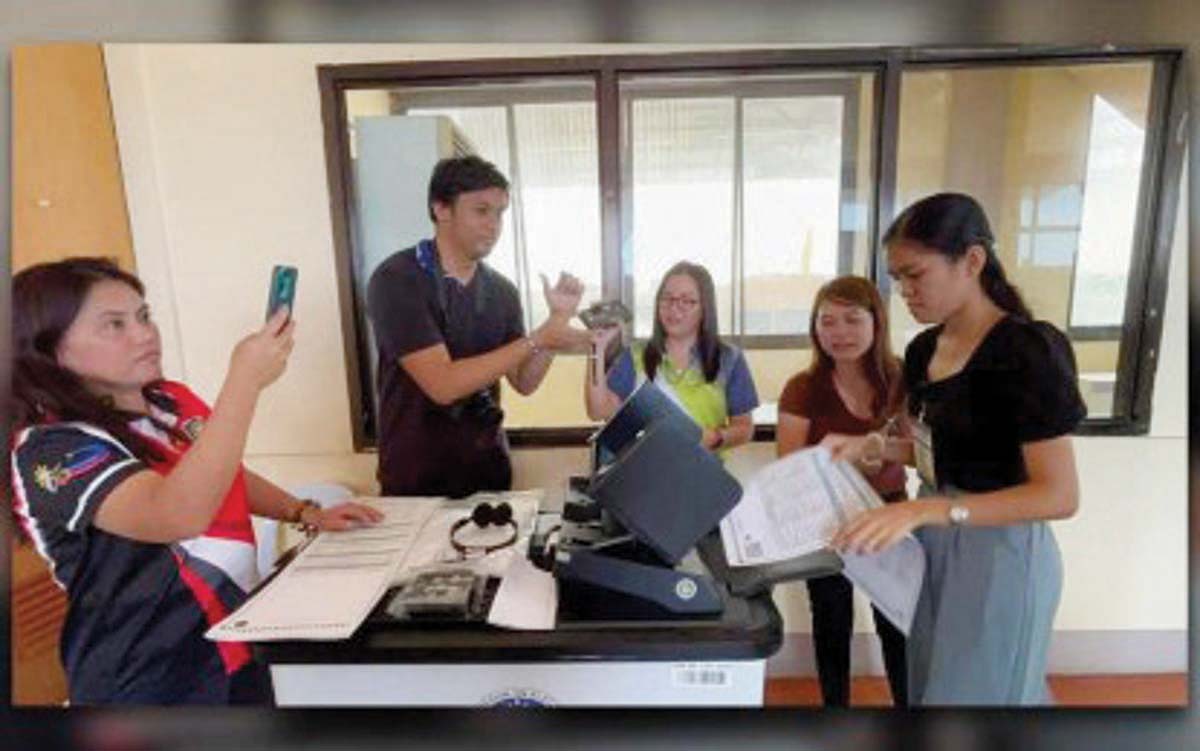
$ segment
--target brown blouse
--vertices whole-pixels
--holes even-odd
[[[811,376],[806,372],[798,373],[787,382],[780,398],[778,408],[780,413],[792,414],[810,421],[806,442],[807,446],[817,445],[829,433],[862,435],[882,427],[889,415],[872,420],[864,420],[851,414],[834,387],[831,370]],[[885,462],[880,472],[874,475],[864,475],[885,501],[901,500],[906,497],[904,467],[896,462]]]

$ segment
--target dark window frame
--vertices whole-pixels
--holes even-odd
[[[1154,70],[1124,317],[1120,337],[1113,416],[1086,420],[1075,432],[1081,435],[1137,435],[1147,433],[1163,322],[1171,248],[1186,139],[1183,126],[1186,108],[1181,48],[1166,46],[1089,46],[1067,47],[1018,45],[980,48],[946,47],[870,47],[602,55],[493,59],[432,60],[398,63],[329,64],[317,65],[341,323],[351,407],[351,425],[355,451],[374,448],[365,426],[371,422],[370,383],[364,389],[366,340],[355,283],[351,232],[354,208],[344,92],[352,89],[461,85],[534,77],[539,79],[591,77],[595,81],[601,205],[602,293],[607,297],[620,293],[622,222],[619,77],[623,74],[810,72],[875,72],[872,166],[875,181],[868,218],[868,242],[873,254],[867,271],[887,299],[891,287],[878,241],[882,229],[895,213],[897,156],[901,75],[906,70],[1009,65],[1051,65],[1117,62],[1132,59],[1152,59]],[[512,429],[508,432],[515,446],[579,446],[593,430],[589,427]],[[757,426],[754,440],[774,440],[774,426]]]

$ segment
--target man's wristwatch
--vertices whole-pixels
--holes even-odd
[[[950,525],[955,526],[962,526],[966,524],[969,519],[970,513],[969,509],[964,506],[956,504],[952,504],[949,509],[948,516]]]

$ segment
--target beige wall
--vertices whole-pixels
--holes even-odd
[[[302,268],[297,302],[298,342],[288,373],[265,396],[250,439],[248,464],[287,486],[314,480],[338,480],[365,492],[373,490],[373,456],[352,454],[315,66],[327,62],[553,54],[617,49],[597,46],[355,46],[107,45],[106,54],[138,263],[164,330],[169,374],[187,380],[206,398],[216,395],[234,340],[261,322],[267,276],[273,263],[292,263]],[[1082,511],[1075,519],[1056,525],[1066,559],[1067,583],[1058,619],[1059,628],[1101,630],[1186,628],[1187,575],[1185,302],[1186,252],[1181,241],[1176,250],[1151,437],[1079,439],[1076,445],[1084,494]],[[559,488],[566,475],[586,468],[583,449],[536,449],[516,453],[516,485]],[[536,398],[569,415],[577,411],[581,374],[571,360],[561,360]],[[777,590],[788,632],[809,630],[803,586],[788,585]],[[737,450],[729,465],[741,476],[771,459],[773,447],[759,444]],[[758,382],[763,397],[777,395],[787,371],[808,361],[805,355],[779,352],[779,376]],[[516,419],[528,405],[512,399],[504,405]],[[930,169],[947,169],[936,150],[929,151]],[[945,126],[932,116],[927,126],[936,130]],[[1137,455],[1137,472],[1123,469]]]

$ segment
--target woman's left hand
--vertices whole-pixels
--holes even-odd
[[[376,524],[384,518],[383,513],[375,508],[356,502],[346,502],[326,509],[322,509],[316,523],[318,530],[343,531]]]
[[[855,517],[835,534],[830,543],[832,547],[840,552],[863,554],[872,554],[882,552],[897,544],[903,537],[917,528],[933,522],[931,513],[938,510],[938,503],[929,498],[919,501],[904,501],[869,510]]]

